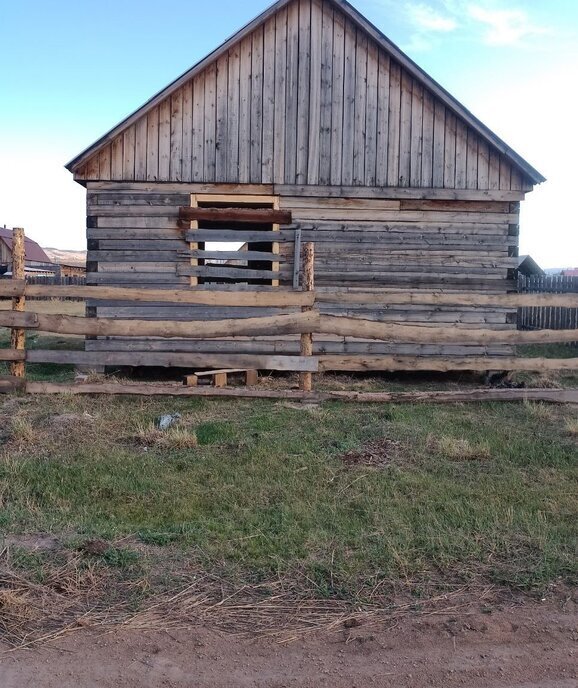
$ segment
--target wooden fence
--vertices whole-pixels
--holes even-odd
[[[518,328],[523,330],[560,329],[578,329],[578,307],[542,306],[533,305],[527,307],[523,307],[518,310]],[[578,277],[552,276],[520,276],[518,285],[519,293],[524,294],[578,294]],[[567,343],[573,346],[578,346],[578,332],[575,340]]]
[[[316,335],[335,335],[402,343],[497,344],[555,343],[573,341],[576,337],[576,331],[561,329],[519,330],[464,329],[377,322],[358,318],[324,315],[315,308],[317,303],[364,303],[369,299],[384,306],[406,304],[439,306],[452,305],[494,306],[504,308],[578,308],[578,294],[500,294],[400,292],[314,292],[313,245],[306,245],[304,291],[273,290],[267,291],[221,291],[193,288],[182,290],[148,289],[96,286],[27,285],[15,259],[14,280],[0,281],[0,296],[13,298],[13,311],[0,311],[0,326],[12,328],[11,349],[0,350],[0,360],[10,361],[12,376],[0,379],[0,389],[7,390],[22,387],[29,392],[42,392],[159,394],[272,397],[294,396],[314,399],[337,398],[370,401],[412,400],[461,401],[472,399],[543,399],[549,401],[578,401],[578,390],[480,390],[456,393],[408,393],[404,395],[316,392],[312,391],[312,373],[328,370],[352,370],[351,356],[313,355],[312,338]],[[165,366],[198,369],[209,367],[300,372],[300,392],[277,392],[269,390],[224,390],[142,385],[65,385],[25,382],[25,363],[79,364],[85,366]],[[25,330],[66,335],[180,338],[202,339],[288,334],[301,336],[301,355],[206,354],[143,352],[105,352],[25,349]],[[287,314],[209,321],[161,321],[48,315],[26,310],[26,298],[88,298],[138,302],[201,304],[220,307],[257,307],[301,310]],[[457,357],[383,356],[355,357],[356,369],[371,371],[455,371],[522,370],[529,371],[578,370],[578,358]],[[14,230],[14,251],[24,242],[19,230]]]

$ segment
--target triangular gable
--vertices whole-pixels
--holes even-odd
[[[466,188],[528,188],[545,180],[542,176],[419,67],[345,0],[280,0],[66,165],[78,180],[125,180],[308,184]],[[350,126],[335,127],[340,118]],[[343,100],[337,97],[343,86]]]

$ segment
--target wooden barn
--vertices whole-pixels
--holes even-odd
[[[315,288],[322,293],[367,291],[367,299],[359,304],[341,303],[338,297],[323,306],[326,312],[382,321],[466,328],[515,328],[516,310],[481,307],[384,306],[375,303],[371,294],[384,290],[461,291],[500,294],[516,289],[520,201],[544,178],[344,0],[280,0],[69,163],[74,179],[87,188],[88,284],[97,285],[233,290],[287,290],[300,286],[300,244],[315,242]],[[85,342],[90,351],[151,351],[217,353],[299,353],[299,337],[275,337],[203,340],[98,338]],[[386,343],[347,337],[316,336],[315,352],[349,356],[349,369],[357,369],[356,358],[368,354],[480,355],[510,353],[507,346]],[[111,317],[180,320],[216,319],[256,315],[255,309],[91,301],[88,314]]]

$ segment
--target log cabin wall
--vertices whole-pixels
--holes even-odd
[[[327,197],[327,189],[318,189],[318,195],[296,196],[292,186],[279,194],[279,208],[291,210],[295,224],[302,227],[302,240],[316,242],[316,285],[319,290],[437,289],[502,293],[515,288],[511,272],[516,265],[519,202],[509,201],[406,198],[410,191],[373,189],[373,195],[404,196],[398,199],[369,197],[371,190],[357,190],[357,198]],[[180,184],[122,184],[102,182],[88,184],[88,284],[163,287],[187,286],[191,279],[180,271],[188,265],[186,232],[178,227],[179,207],[190,204],[191,193],[230,194],[238,199],[239,187]],[[384,322],[402,322],[470,328],[485,326],[500,329],[512,327],[515,312],[504,309],[374,305],[369,298],[366,305],[325,304],[322,309],[325,313],[357,316]],[[86,342],[88,351],[146,350],[219,353],[299,353],[299,337],[282,336],[209,341],[96,339]],[[280,313],[276,310],[147,304],[90,301],[91,312],[106,317],[188,320],[244,317]],[[324,336],[315,338],[315,353],[348,354],[500,355],[512,352],[509,346],[404,345]],[[293,271],[293,243],[281,243],[282,277],[279,288],[291,288]],[[269,195],[274,189],[269,186],[241,187],[252,194]],[[248,289],[252,287],[219,285],[218,289]]]

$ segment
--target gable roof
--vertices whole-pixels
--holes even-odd
[[[50,264],[52,262],[40,245],[29,238],[25,236],[25,259],[26,261]],[[7,246],[10,251],[12,251],[12,247],[13,233],[11,229],[4,228],[0,228],[0,238]]]
[[[409,74],[430,91],[451,111],[468,125],[523,173],[534,185],[546,181],[545,177],[517,153],[420,67],[346,0],[328,0],[402,66]],[[67,170],[74,171],[126,129],[193,78],[276,13],[294,0],[278,0],[275,3],[233,35],[212,52],[151,98],[147,102],[73,159],[65,165]]]

